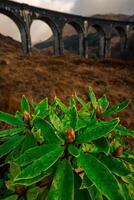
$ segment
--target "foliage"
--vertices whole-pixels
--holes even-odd
[[[50,106],[47,98],[37,104],[33,102],[30,104],[24,95],[22,98],[21,105],[21,112],[18,110],[14,116],[4,112],[0,112],[0,120],[10,125],[10,129],[0,131],[0,195],[2,200],[39,200],[89,200],[133,200],[134,182],[133,176],[134,168],[134,153],[130,151],[128,146],[125,144],[124,135],[134,136],[134,131],[122,126],[120,122],[119,118],[109,118],[109,116],[114,115],[121,111],[128,106],[129,101],[127,100],[109,109],[109,102],[105,95],[98,100],[90,87],[88,93],[89,102],[86,102],[81,98],[76,95],[69,100],[69,104],[67,107],[60,99],[56,98]]]

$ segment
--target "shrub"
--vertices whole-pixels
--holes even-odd
[[[119,118],[110,118],[108,117],[121,111],[128,106],[129,101],[127,100],[109,109],[109,103],[105,95],[97,100],[95,95],[90,87],[88,93],[89,102],[86,102],[81,98],[76,95],[69,100],[69,106],[66,106],[59,98],[55,98],[50,107],[47,98],[43,100],[38,104],[34,103],[30,104],[24,95],[21,101],[21,112],[17,111],[15,116],[8,114],[4,112],[0,112],[0,120],[10,125],[10,129],[1,131],[0,136],[0,193],[2,199],[11,200],[21,200],[25,199],[30,200],[46,200],[104,200],[129,200],[133,199],[134,183],[133,175],[134,169],[134,153],[130,151],[124,140],[124,135],[134,136],[134,131],[121,126]]]

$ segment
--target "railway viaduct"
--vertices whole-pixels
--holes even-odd
[[[83,56],[88,57],[88,41],[87,39],[89,27],[94,27],[99,34],[99,57],[109,57],[111,53],[111,39],[113,31],[117,30],[120,36],[120,51],[123,52],[127,50],[128,34],[130,30],[134,30],[134,22],[128,21],[121,21],[101,19],[102,18],[87,17],[76,15],[64,13],[36,7],[25,4],[15,2],[7,0],[0,0],[0,13],[5,15],[14,21],[18,28],[20,32],[21,38],[22,49],[24,53],[30,53],[32,49],[31,42],[30,29],[32,24],[34,20],[40,20],[48,24],[52,31],[54,38],[54,55],[62,55],[63,51],[63,30],[66,24],[70,24],[74,27],[78,34],[79,42],[79,54]]]

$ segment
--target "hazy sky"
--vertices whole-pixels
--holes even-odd
[[[37,6],[60,11],[67,12],[88,16],[95,14],[116,13],[133,14],[134,8],[134,0],[15,0],[13,1],[27,3],[31,5]],[[51,32],[47,25],[43,23],[35,22],[34,22],[31,29],[32,37],[33,42],[37,42],[37,41],[46,39],[51,33]],[[11,20],[10,20],[6,17],[2,15],[0,15],[0,33],[7,35],[9,35],[19,40],[20,38],[19,32]]]

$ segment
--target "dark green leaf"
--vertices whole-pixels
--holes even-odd
[[[15,180],[15,184],[19,184],[27,186],[30,186],[36,183],[37,183],[46,177],[50,176],[52,173],[53,172],[51,168],[50,169],[46,171],[41,173],[42,174],[38,176],[30,179],[23,179],[16,181]]]
[[[93,184],[85,174],[82,180],[82,183],[80,189],[86,189],[93,185]]]
[[[29,103],[26,97],[23,95],[21,101],[21,106],[22,112],[26,112],[25,111],[29,113],[30,113],[30,108]]]
[[[128,129],[127,128],[120,125],[121,126],[117,126],[115,130],[116,130],[117,132],[118,130],[121,135],[125,135],[134,137],[134,130]]]
[[[116,158],[112,157],[110,157],[103,155],[100,159],[102,163],[104,163],[110,170],[111,171],[117,175],[120,176],[125,176],[131,173],[132,173],[125,165],[122,161]]]
[[[38,196],[42,190],[40,190],[42,189],[38,187],[34,187],[30,189],[27,191],[27,200],[37,200],[38,198]]]
[[[26,130],[26,128],[24,127],[20,128],[15,128],[7,130],[1,131],[0,132],[0,137],[13,136],[18,134]]]
[[[130,193],[129,192],[129,191],[126,184],[122,184],[122,188],[124,196],[124,199],[127,200],[133,200],[133,199]]]
[[[91,198],[91,200],[103,200],[102,193],[94,186],[96,185],[93,185],[89,188],[88,189],[89,193]]]
[[[127,162],[133,165],[134,165],[134,158],[129,158],[123,157],[120,159],[122,159]]]
[[[61,138],[57,136],[53,128],[49,122],[45,121],[40,118],[38,118],[34,121],[34,125],[37,129],[41,129],[42,133],[42,134],[44,138],[48,143],[55,144],[63,144],[64,142]]]
[[[25,123],[17,119],[17,118],[10,114],[4,112],[0,112],[0,120],[8,124],[16,126],[25,126]]]
[[[25,136],[13,136],[15,137],[11,137],[7,142],[3,143],[0,147],[0,159],[2,157],[14,149],[19,145],[20,145],[23,140],[24,140]]]
[[[11,195],[11,196],[1,199],[3,200],[17,200],[18,199],[18,195]]]
[[[71,165],[68,160],[64,160],[58,165],[54,179],[51,186],[50,192],[48,198],[48,200],[62,200],[64,197],[64,200],[74,200],[74,180],[73,173]]]
[[[79,131],[79,130],[84,128],[88,126],[87,125],[88,123],[86,121],[78,119],[77,122],[75,129],[75,131]]]
[[[73,199],[78,200],[91,200],[91,199],[87,190],[88,189],[82,189],[81,191],[80,187],[82,183],[82,181],[79,175],[75,173],[74,174],[74,196],[75,198]]]
[[[15,178],[15,182],[17,181],[18,184],[19,180],[21,180],[21,184],[23,179],[31,179],[40,175],[47,170],[52,166],[53,166],[56,161],[61,157],[64,151],[65,150],[61,147],[59,147],[54,150],[50,152],[49,152],[43,156],[36,160],[30,165],[23,169],[19,175]]]
[[[77,123],[78,116],[77,113],[77,111],[76,107],[72,107],[69,112],[70,118],[70,127],[74,129],[74,131]]]
[[[130,101],[128,100],[126,100],[116,106],[113,107],[104,112],[102,116],[104,117],[108,117],[109,116],[117,113],[121,111],[126,108],[129,104]]]
[[[98,152],[103,152],[107,154],[107,152],[108,154],[110,149],[109,148],[109,144],[107,139],[103,137],[99,139],[92,142],[96,145],[97,151]]]
[[[77,141],[79,144],[86,143],[90,141],[92,141],[98,139],[102,137],[104,137],[108,136],[111,131],[115,129],[114,128],[118,125],[119,121],[119,119],[117,118],[115,119],[114,119],[108,122],[100,122],[97,124],[86,129],[83,133],[78,135],[77,140]]]
[[[69,153],[74,156],[77,157],[78,157],[80,153],[78,148],[76,147],[72,144],[70,144],[68,148]]]
[[[29,149],[22,154],[15,162],[19,164],[21,167],[24,166],[25,166],[38,159],[44,155],[52,151],[54,151],[54,149],[58,148],[58,145],[50,144],[45,144],[40,146],[36,146],[34,147]]]
[[[102,193],[103,194],[109,199],[112,200],[123,200],[123,198],[120,192],[120,188],[118,183],[117,181],[108,168],[104,165],[97,159],[93,156],[89,154],[90,155],[86,155],[82,154],[78,157],[78,161],[81,168],[82,167],[88,177]]]

